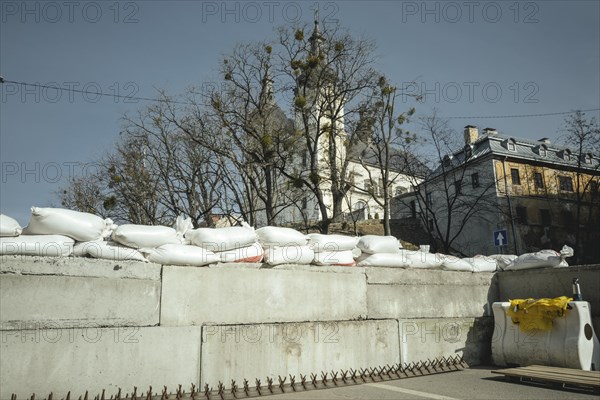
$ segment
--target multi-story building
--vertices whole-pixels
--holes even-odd
[[[396,218],[419,218],[438,243],[442,234],[446,240],[456,237],[452,243],[453,250],[466,254],[521,253],[547,248],[559,249],[565,244],[575,247],[577,241],[580,261],[600,259],[600,195],[598,189],[600,178],[600,161],[598,154],[582,153],[551,143],[547,138],[533,141],[497,133],[494,129],[486,128],[481,137],[476,127],[470,125],[465,128],[465,146],[459,151],[445,157],[438,168],[419,186],[419,192],[398,197],[393,208]],[[494,232],[505,231],[500,241]]]

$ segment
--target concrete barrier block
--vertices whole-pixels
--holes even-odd
[[[490,343],[492,339],[494,328],[494,321],[492,317],[483,317],[481,318],[457,318],[417,319],[403,319],[399,320],[400,343],[401,361],[407,363],[427,360],[435,358],[462,355],[470,366],[489,364],[491,357],[491,348]]]
[[[344,320],[366,317],[366,282],[363,274],[353,273],[317,272],[294,270],[212,268],[196,268],[165,266],[163,270],[163,278],[161,312],[161,325],[176,326],[211,324],[233,324]]]
[[[0,399],[9,399],[13,392],[19,398],[29,398],[34,392],[37,398],[46,398],[52,391],[54,398],[65,398],[69,390],[72,398],[77,398],[88,390],[90,399],[106,389],[106,397],[115,396],[120,387],[124,398],[126,392],[132,393],[134,386],[138,386],[138,396],[151,385],[158,392],[166,384],[171,392],[180,384],[199,383],[201,327],[168,328],[164,327],[141,328],[137,327],[110,328],[43,329],[24,331],[2,331],[0,366]]]
[[[399,362],[398,325],[397,320],[381,320],[377,321],[352,321],[245,325],[225,326],[204,326],[202,335],[201,382],[214,386],[219,382],[229,382],[233,379],[241,383],[244,378],[253,383],[256,377],[264,382],[266,377],[271,377],[295,375],[298,381],[300,374],[305,374],[337,371],[341,369],[374,367]]]
[[[497,295],[493,287],[481,285],[471,286],[450,284],[444,285],[377,285],[369,284],[367,289],[368,319],[389,318],[458,318],[492,316],[491,304],[495,301]]]
[[[102,259],[98,259],[79,257],[45,257],[23,256],[10,256],[2,255],[0,258],[0,273],[31,275],[72,276],[83,277],[120,278],[131,279],[152,280],[159,281],[161,276],[161,265],[136,261],[111,261]]]
[[[444,285],[479,286],[493,286],[495,283],[494,273],[476,273],[457,271],[431,270],[425,269],[395,268],[368,267],[365,269],[368,284],[409,285],[429,285],[427,286]]]
[[[0,330],[28,329],[32,327],[39,328],[58,328],[104,326],[150,326],[159,324],[160,290],[161,285],[159,280],[96,278],[88,277],[32,275],[0,274]]]

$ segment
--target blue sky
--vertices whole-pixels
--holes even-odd
[[[428,114],[434,107],[442,117],[527,115],[600,108],[600,1],[476,1],[472,2],[372,1],[319,1],[320,17],[325,24],[337,21],[355,34],[371,38],[377,43],[378,68],[398,85],[415,80],[428,95],[424,104],[417,105],[417,114]],[[34,83],[114,94],[154,97],[159,88],[178,95],[189,85],[211,85],[218,81],[218,62],[238,43],[273,39],[275,27],[295,23],[311,23],[316,2],[252,1],[248,2],[196,1],[135,1],[129,2],[73,1],[2,1],[0,11],[0,73],[6,81]],[[0,156],[2,168],[0,198],[0,211],[27,225],[30,206],[58,205],[56,193],[70,175],[82,175],[94,167],[88,163],[102,155],[117,140],[123,113],[134,112],[148,103],[43,89],[6,82],[0,88]],[[497,128],[500,132],[532,139],[559,137],[564,115],[540,117],[478,119],[451,119],[451,126],[460,132],[466,124]],[[598,110],[587,115],[599,117]]]

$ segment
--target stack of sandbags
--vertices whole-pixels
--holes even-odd
[[[505,271],[541,268],[569,267],[565,259],[573,256],[574,252],[571,247],[564,245],[560,252],[549,249],[543,250],[533,253],[528,253],[521,255],[515,259],[504,269]]]
[[[32,207],[30,221],[27,227],[23,229],[21,235],[2,239],[1,254],[48,256],[68,256],[72,254],[75,241],[81,241],[100,240],[109,235],[115,226],[111,219],[103,219],[93,214],[58,208],[46,208]]]
[[[362,254],[357,260],[359,266],[390,267],[409,267],[411,263],[407,258],[405,253],[399,251],[402,247],[398,239],[392,236],[387,236],[367,235],[360,238],[358,242],[357,247],[361,250]]]
[[[186,233],[192,226],[190,219],[179,216],[176,221],[174,228],[163,226],[151,226],[128,224],[119,226],[113,233],[112,240],[128,247],[136,249],[142,254],[151,262],[166,265],[193,266],[202,266],[220,261],[218,257],[211,251],[197,246],[186,244],[184,237]]]
[[[360,250],[356,247],[359,239],[358,237],[354,237],[342,235],[329,235],[313,233],[308,235],[309,239],[309,246],[314,250],[314,255],[313,264],[319,265],[356,266],[354,258],[360,255]]]
[[[266,263],[273,266],[283,264],[298,264],[307,265],[312,263],[315,256],[314,252],[308,244],[308,240],[307,236],[291,228],[277,227],[268,226],[256,230],[259,242],[264,247],[265,261]]]
[[[214,252],[221,262],[228,263],[260,263],[263,258],[263,249],[258,240],[255,230],[245,222],[241,226],[218,228],[201,228],[188,231],[185,235],[185,239],[191,244]]]

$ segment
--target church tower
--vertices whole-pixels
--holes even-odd
[[[315,15],[313,32],[308,41],[310,45],[306,62],[310,65],[298,78],[300,90],[298,94],[302,95],[305,99],[307,110],[296,112],[296,123],[299,130],[304,128],[303,116],[309,115],[309,127],[312,137],[318,138],[317,151],[317,157],[319,164],[323,166],[321,176],[326,176],[331,172],[327,166],[329,162],[331,144],[334,140],[336,164],[341,166],[346,156],[345,147],[345,142],[347,135],[344,128],[343,113],[344,115],[343,101],[336,92],[336,82],[338,78],[335,72],[328,63],[327,54],[327,43],[319,28],[319,15],[317,9]]]

